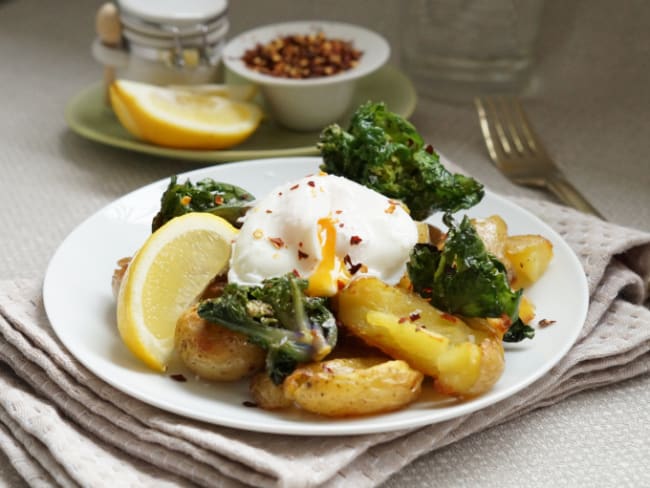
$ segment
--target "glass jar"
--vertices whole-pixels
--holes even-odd
[[[121,43],[114,45],[108,45],[98,38],[93,43],[93,55],[101,64],[114,68],[116,77],[156,84],[196,84],[214,82],[218,80],[221,56],[229,26],[227,15],[227,0],[171,0],[152,2],[148,0],[117,0],[121,33]]]

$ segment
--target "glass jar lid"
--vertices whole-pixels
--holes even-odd
[[[161,25],[174,26],[182,31],[197,25],[205,25],[226,14],[228,4],[226,0],[157,0],[153,2],[149,0],[117,0],[122,16],[134,21],[139,21],[152,27]]]

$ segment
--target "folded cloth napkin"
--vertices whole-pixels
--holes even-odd
[[[648,296],[650,234],[607,223],[552,203],[514,199],[555,228],[578,254],[588,278],[591,298],[587,320],[574,347],[549,373],[516,395],[478,412],[418,429],[373,435],[338,437],[291,437],[233,430],[186,419],[154,408],[127,396],[101,381],[77,362],[57,340],[42,308],[39,282],[0,282],[0,389],[0,446],[17,471],[30,485],[95,486],[186,486],[190,485],[221,486],[376,486],[416,457],[540,407],[550,405],[580,391],[620,381],[650,371],[650,310],[642,305]]]

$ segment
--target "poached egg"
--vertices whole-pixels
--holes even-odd
[[[333,296],[354,277],[367,275],[376,277],[389,284],[396,284],[403,276],[411,250],[418,240],[417,226],[401,204],[348,179],[322,173],[284,184],[273,190],[246,214],[243,225],[233,246],[228,277],[229,281],[244,285],[259,285],[263,280],[291,273],[308,280],[307,293],[312,296]]]

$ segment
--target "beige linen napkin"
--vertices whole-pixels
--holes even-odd
[[[514,199],[554,227],[573,248],[583,264],[589,283],[591,298],[588,316],[577,343],[556,367],[532,385],[512,397],[476,413],[415,430],[372,435],[327,438],[280,436],[233,430],[186,419],[149,406],[119,392],[91,374],[72,357],[56,339],[42,308],[39,282],[0,282],[0,376],[0,446],[19,473],[33,486],[58,484],[64,486],[186,486],[194,484],[208,486],[280,486],[284,487],[327,486],[375,486],[420,455],[527,412],[551,404],[580,391],[623,380],[650,371],[650,310],[641,304],[648,297],[650,234],[607,223],[554,204],[522,199]]]

